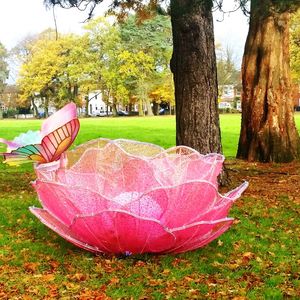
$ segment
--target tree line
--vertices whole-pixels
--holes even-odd
[[[159,15],[138,25],[135,16],[130,16],[124,23],[120,24],[111,22],[109,18],[99,18],[91,20],[84,26],[85,33],[81,35],[70,34],[66,35],[57,35],[55,31],[50,29],[36,36],[28,38],[15,47],[13,53],[14,57],[21,62],[21,66],[17,83],[20,90],[20,104],[26,105],[31,104],[37,114],[35,99],[42,98],[46,114],[50,102],[59,108],[71,100],[82,106],[82,99],[86,96],[88,106],[88,95],[90,91],[100,90],[104,101],[112,107],[115,114],[118,105],[131,107],[136,105],[139,109],[139,114],[143,115],[146,107],[149,116],[153,114],[150,103],[154,103],[156,108],[162,102],[166,102],[170,106],[174,106],[173,86],[169,63],[172,47],[169,17]]]
[[[88,111],[88,93],[100,89],[103,100],[111,107],[116,116],[118,104],[130,111],[134,106],[138,107],[139,115],[143,115],[146,111],[148,115],[158,114],[160,105],[171,108],[175,107],[173,81],[169,65],[172,51],[172,44],[171,25],[169,16],[158,15],[139,24],[137,17],[132,15],[121,23],[116,23],[110,18],[101,17],[89,21],[84,27],[84,34],[80,35],[70,34],[63,35],[58,33],[54,29],[49,29],[34,36],[28,36],[10,51],[10,59],[21,65],[17,83],[18,91],[18,97],[12,105],[22,107],[32,107],[35,116],[38,116],[38,105],[43,108],[47,117],[49,105],[53,105],[58,109],[70,101],[76,102],[81,107],[84,101],[86,105],[86,115]],[[221,45],[217,43],[218,55],[218,77],[221,86],[239,82],[239,72],[234,63],[232,51],[228,48],[224,50]],[[36,104],[42,100],[42,105]],[[6,103],[8,106],[13,103]]]

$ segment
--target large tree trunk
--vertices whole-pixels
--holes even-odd
[[[295,125],[293,113],[293,105],[291,97],[290,71],[289,64],[289,13],[285,12],[281,13],[276,12],[276,9],[270,0],[262,1],[251,1],[251,10],[250,25],[244,53],[242,71],[243,90],[242,99],[242,122],[237,157],[251,161],[273,162],[287,162],[300,157],[299,136]]]
[[[212,11],[211,13],[212,1],[186,0],[171,0],[171,17],[173,37],[173,53],[171,61],[171,69],[174,76],[176,111],[176,144],[189,146],[204,154],[212,152],[222,152],[217,99],[218,90],[213,24]]]

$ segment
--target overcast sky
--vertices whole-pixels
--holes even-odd
[[[50,27],[54,27],[52,10],[47,10],[43,4],[43,0],[0,0],[0,41],[8,50],[15,46],[21,40],[28,35],[38,33]],[[215,31],[216,41],[221,43],[225,47],[229,46],[233,51],[238,65],[240,63],[247,32],[248,28],[248,22],[246,17],[239,11],[229,15],[227,14],[223,17],[220,13],[214,15],[215,23]],[[67,10],[56,7],[55,11],[57,22],[59,32],[67,33],[74,32],[80,33],[82,23],[87,16],[87,12],[80,12],[76,9],[69,9]],[[97,7],[95,16],[100,15],[104,13],[104,4]],[[225,0],[228,9],[233,8],[233,0]],[[14,75],[12,71],[12,76],[10,82],[14,81]],[[109,1],[103,1],[106,3]]]

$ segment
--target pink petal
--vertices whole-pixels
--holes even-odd
[[[216,185],[217,183],[217,177],[221,170],[224,157],[220,154],[214,153],[206,155],[202,155],[192,149],[182,146],[171,148],[150,160],[150,163],[154,171],[158,181],[160,182],[162,186],[167,186],[180,184],[192,180],[206,180],[211,182]]]
[[[44,224],[52,230],[68,241],[79,247],[92,252],[100,252],[100,250],[95,247],[89,245],[79,240],[79,238],[73,234],[73,232],[66,226],[55,218],[45,210],[33,207],[30,207],[30,211]]]
[[[74,103],[70,103],[66,105],[61,109],[46,119],[42,124],[41,129],[41,133],[42,137],[46,136],[47,135],[55,130],[60,127],[67,123],[73,119],[77,118],[77,111],[76,106]]]
[[[158,187],[159,184],[155,177],[152,169],[146,161],[142,159],[125,155],[123,151],[116,147],[111,147],[105,151],[100,151],[97,149],[90,149],[84,152],[81,160],[70,169],[70,171],[66,170],[66,176],[70,185],[78,185],[78,176],[81,176],[80,185],[87,186],[91,185],[86,178],[93,176],[98,180],[98,184],[95,185],[93,180],[93,189],[111,199],[122,193],[129,192],[135,192],[139,193],[144,192],[154,187]],[[115,157],[115,161],[111,159]]]
[[[69,187],[64,185],[51,182],[45,182],[38,180],[33,184],[37,192],[41,203],[46,210],[67,226],[69,226],[77,215],[93,214],[112,208],[120,208],[121,206],[114,202],[109,200],[97,193],[80,187]]]
[[[117,139],[109,142],[112,143],[117,146],[119,146],[117,147],[128,155],[136,157],[141,157],[148,158],[148,159],[160,153],[165,150],[163,148],[157,145],[145,142],[141,142],[132,140],[124,139]]]
[[[167,252],[179,253],[196,249],[202,247],[210,242],[219,236],[227,230],[231,225],[234,219],[224,219],[211,222],[201,222],[184,227],[178,228],[171,231],[176,237],[176,245],[171,249]]]
[[[69,199],[70,198],[68,190],[61,188],[54,189],[50,184],[45,184],[38,180],[33,183],[33,187],[35,188],[38,195],[41,203],[45,209],[61,222],[68,226],[73,222],[74,216],[80,212],[73,204]]]
[[[186,171],[187,175],[186,180],[206,180],[212,183],[217,186],[217,178],[220,173],[222,169],[224,158],[222,155],[218,154],[211,154],[203,157],[203,158],[192,161],[189,162],[186,167]]]
[[[245,190],[248,186],[248,182],[245,182],[230,192],[225,195],[226,196],[219,195],[218,201],[216,203],[214,207],[205,214],[200,216],[194,220],[194,222],[201,221],[210,221],[222,219],[227,217],[230,209],[235,200],[237,200]]]
[[[100,249],[101,251],[111,253],[130,253],[134,254],[139,253],[152,252],[156,253],[165,251],[174,246],[175,242],[174,236],[168,231],[161,224],[155,220],[140,218],[122,211],[106,211],[93,216],[80,217],[76,218],[74,222],[70,228],[75,235],[80,237],[90,245],[92,245]]]
[[[163,188],[157,189],[149,193],[147,193],[151,198],[156,199],[157,203],[162,207],[164,212],[160,218],[160,222],[165,226],[169,228],[173,228],[185,225],[190,223],[197,217],[204,214],[208,211],[213,208],[218,198],[218,193],[215,186],[205,181],[195,181],[191,182],[188,182],[178,186],[167,188]]]

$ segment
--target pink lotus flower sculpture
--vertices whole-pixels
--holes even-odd
[[[99,252],[121,254],[133,254],[149,252],[156,253],[178,253],[202,247],[219,236],[230,227],[234,219],[226,217],[232,204],[248,186],[247,182],[222,197],[217,191],[217,177],[222,167],[224,157],[219,154],[202,155],[190,148],[181,146],[165,150],[155,145],[133,141],[98,139],[79,146],[75,150],[67,152],[65,157],[57,161],[36,166],[37,179],[34,185],[44,209],[30,207],[32,212],[46,225],[67,240],[80,247],[93,252]]]

